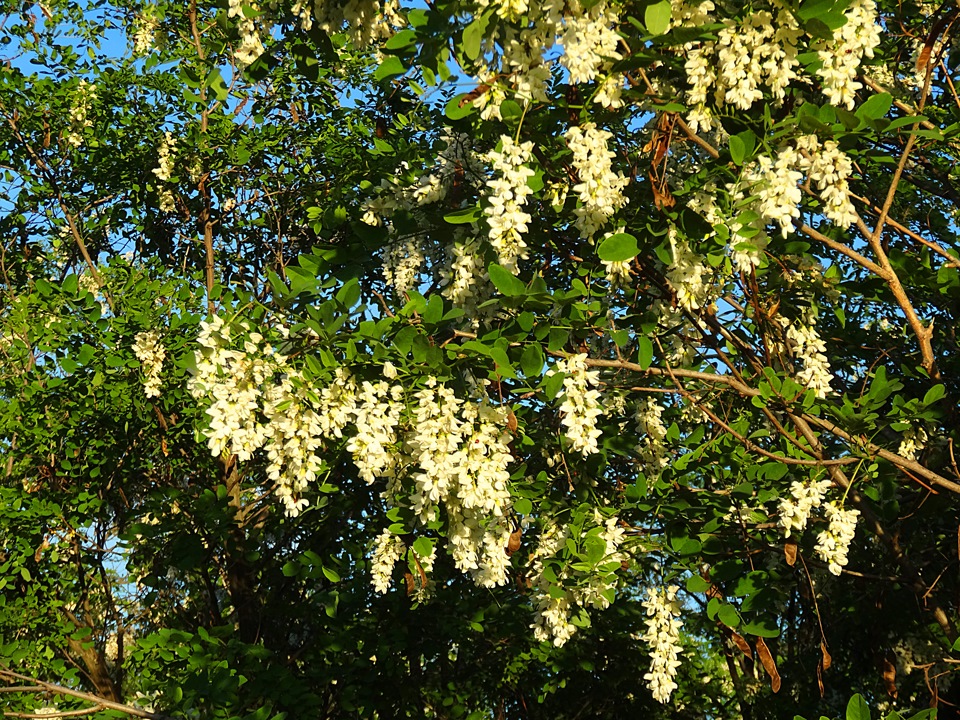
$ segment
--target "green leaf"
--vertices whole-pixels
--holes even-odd
[[[402,50],[413,45],[416,39],[416,32],[408,28],[397,33],[388,39],[384,47],[388,50]]]
[[[525,348],[521,357],[520,364],[521,369],[525,377],[529,378],[538,377],[543,372],[545,364],[545,358],[541,347],[539,343],[532,343]]]
[[[439,294],[435,293],[430,297],[425,311],[422,318],[425,324],[435,324],[440,322],[443,316],[443,297]]]
[[[479,56],[481,51],[482,41],[493,13],[492,11],[487,11],[468,25],[463,32],[462,45],[464,52],[470,60],[476,60]]]
[[[892,96],[888,93],[879,93],[868,98],[856,111],[856,116],[862,119],[872,120],[876,120],[885,116],[890,110],[892,103]]]
[[[847,706],[845,716],[846,720],[870,720],[871,717],[869,707],[863,697],[856,693],[850,700]]]
[[[745,623],[741,629],[743,633],[760,637],[769,638],[778,637],[780,633],[779,629],[774,621],[762,617],[761,619]]]
[[[669,29],[672,12],[670,0],[661,0],[649,6],[644,10],[644,24],[650,34],[654,36],[659,36],[665,34]]]
[[[502,102],[500,106],[500,112],[502,120],[507,123],[514,124],[519,121],[523,114],[523,108],[514,100],[507,99]]]
[[[478,205],[448,213],[444,217],[445,222],[452,224],[466,224],[475,222],[481,215],[481,210]]]
[[[638,364],[645,370],[651,366],[653,355],[653,344],[649,338],[645,336],[641,336],[638,340]]]
[[[637,241],[635,237],[627,233],[617,233],[608,237],[601,242],[598,248],[597,252],[600,259],[606,262],[620,262],[630,260],[635,257],[639,252]]]
[[[375,80],[380,81],[384,80],[393,76],[401,75],[405,73],[407,69],[400,58],[396,56],[387,56],[379,66],[374,73]]]
[[[349,309],[356,305],[361,296],[361,288],[359,282],[355,277],[346,282],[342,288],[337,293],[336,298],[343,306]]]
[[[419,537],[413,544],[413,550],[420,558],[429,557],[433,551],[434,541],[425,537]]]
[[[697,575],[691,575],[686,582],[686,588],[688,592],[695,593],[700,593],[707,592],[712,587],[712,583]]]
[[[945,386],[942,384],[937,384],[929,389],[926,393],[923,400],[923,405],[928,406],[937,402],[945,396]]]
[[[742,166],[744,161],[746,150],[744,143],[738,136],[730,136],[728,143],[732,161],[738,166]]]
[[[533,509],[532,502],[526,498],[519,498],[513,502],[513,509],[517,514],[526,516],[531,514]]]
[[[502,377],[511,378],[516,378],[516,374],[510,361],[504,349],[500,347],[493,347],[490,351],[490,355],[493,359],[496,365],[496,370]]]
[[[495,263],[491,263],[488,267],[488,275],[491,282],[501,294],[507,297],[512,297],[523,295],[527,289],[524,283],[503,267]]]
[[[600,536],[592,535],[586,538],[584,549],[586,560],[592,564],[596,564],[600,562],[606,554],[606,543]]]
[[[451,120],[460,120],[470,115],[475,112],[475,107],[468,97],[470,93],[462,93],[450,99],[445,106],[444,113],[447,118]]]
[[[739,614],[734,606],[729,604],[723,604],[719,610],[717,616],[722,623],[727,626],[733,628],[737,628],[740,623],[740,618]]]
[[[328,567],[323,567],[322,571],[325,577],[331,582],[335,583],[340,581],[340,577],[338,573],[332,569]]]

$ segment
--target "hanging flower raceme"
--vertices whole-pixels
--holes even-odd
[[[681,662],[679,656],[682,650],[679,641],[679,632],[683,623],[679,620],[680,608],[676,597],[679,587],[671,586],[665,589],[647,588],[647,598],[643,603],[647,616],[647,631],[641,638],[650,646],[651,668],[644,676],[655,700],[661,703],[668,702],[672,693],[678,687],[675,678]]]
[[[395,565],[406,551],[406,547],[402,540],[387,529],[382,532],[375,540],[371,558],[371,583],[377,593],[385,594],[389,589]]]
[[[163,362],[166,356],[166,351],[160,340],[159,334],[155,331],[146,331],[140,333],[136,336],[133,348],[135,355],[140,362],[145,376],[144,385],[144,393],[147,398],[160,397],[161,380],[160,376]]]
[[[93,126],[93,121],[89,118],[89,114],[98,95],[96,85],[81,79],[72,100],[69,115],[70,125],[65,137],[66,142],[75,147],[80,147],[84,142],[84,131]]]
[[[531,216],[522,209],[532,191],[526,182],[536,173],[525,164],[531,160],[533,145],[532,141],[518,144],[505,134],[501,139],[501,151],[490,151],[485,157],[493,164],[493,170],[498,176],[486,183],[491,191],[488,195],[489,204],[485,211],[489,228],[490,243],[496,251],[501,265],[516,274],[518,258],[527,258],[526,246],[522,236],[527,232]]]
[[[594,123],[586,123],[580,126],[573,126],[564,135],[573,154],[573,164],[581,181],[572,188],[578,194],[581,205],[575,209],[575,224],[583,238],[591,237],[608,222],[610,218],[628,202],[622,191],[629,181],[622,173],[614,173],[612,164],[615,154],[608,148],[608,142],[614,137],[609,131],[598,129]]]
[[[604,413],[600,403],[600,391],[594,388],[599,382],[599,373],[595,371],[587,371],[586,354],[578,354],[557,362],[556,368],[548,371],[548,375],[560,372],[567,374],[563,381],[564,399],[560,409],[563,414],[561,422],[566,428],[565,434],[573,450],[584,455],[592,454],[599,451],[597,442],[602,433],[596,426],[596,419]]]
[[[829,479],[823,479],[818,481],[814,480],[807,484],[797,481],[791,482],[791,497],[782,499],[779,508],[780,518],[779,523],[784,530],[784,536],[789,538],[794,531],[801,532],[805,529],[813,509],[820,506],[823,501],[824,494],[832,484]]]
[[[825,504],[824,512],[829,524],[828,529],[819,533],[815,552],[823,560],[828,563],[829,571],[833,574],[839,576],[848,562],[848,549],[855,536],[857,520],[860,513],[855,509],[845,510],[832,501]]]

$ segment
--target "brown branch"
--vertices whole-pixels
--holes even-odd
[[[844,441],[853,448],[861,448],[871,455],[879,457],[890,462],[904,470],[912,472],[925,479],[932,485],[960,494],[960,484],[947,479],[917,462],[903,457],[862,438],[855,437],[830,421],[812,415],[791,413],[791,418],[798,417],[831,433]],[[728,386],[745,397],[756,397],[761,395],[760,391],[741,382],[730,376],[680,369],[644,368],[638,364],[626,361],[587,358],[584,363],[590,367],[601,367],[628,370],[646,375],[666,377],[674,376]],[[550,355],[557,357],[568,357],[567,353],[548,351]]]
[[[948,253],[942,246],[923,237],[897,221],[888,215],[887,220],[887,224],[899,232],[929,248],[945,259],[947,265],[960,269],[960,260]],[[879,214],[880,208],[872,204],[867,198],[859,196],[853,193],[849,193],[849,196],[863,203],[872,213]]]
[[[886,532],[879,519],[873,512],[869,504],[854,487],[841,468],[834,466],[826,469],[834,483],[845,491],[852,504],[858,509],[865,522],[870,526],[874,534],[890,551],[894,560],[908,577],[908,584],[921,597],[928,589],[918,570],[904,552],[897,537]],[[788,413],[795,426],[818,455],[822,456],[823,450],[819,440],[808,422],[817,418]],[[932,602],[931,612],[951,644],[956,637],[956,630],[950,618],[938,603]]]
[[[884,271],[882,267],[851,248],[843,244],[828,237],[806,224],[802,224],[797,229],[811,238],[844,255],[871,272],[883,277]]]
[[[72,689],[64,686],[46,682],[0,667],[0,677],[22,682],[26,682],[42,688],[45,692],[67,696],[93,703],[103,708],[121,711],[129,715],[150,720],[176,720],[170,716],[158,713],[146,711],[123,703],[110,700],[88,693]]]
[[[881,242],[882,233],[895,198],[898,187],[911,152],[916,143],[920,122],[914,123],[888,188],[886,197],[879,213],[875,227],[866,237],[868,243],[878,260],[883,272],[877,274],[885,280],[899,306],[903,311],[911,328],[919,343],[922,356],[922,366],[934,379],[939,378],[932,347],[933,326],[925,327],[917,314],[886,254]],[[922,113],[930,88],[932,65],[927,64],[924,85],[917,111]]]

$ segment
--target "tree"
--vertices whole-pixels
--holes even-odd
[[[0,668],[8,714],[226,718],[339,717],[794,717],[937,709],[948,716],[957,707],[958,513],[958,199],[955,7],[871,0],[733,3],[485,0],[402,5],[397,2],[54,2],[10,6],[0,27],[7,60],[0,74],[0,156],[6,191],[0,219],[0,443],[4,464],[0,503]]]

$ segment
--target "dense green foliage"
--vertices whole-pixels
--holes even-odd
[[[7,3],[0,29],[0,171],[0,679],[20,691],[0,693],[1,710],[19,717],[89,709],[89,717],[280,718],[767,718],[869,716],[868,704],[889,718],[960,707],[958,450],[960,435],[960,320],[958,8],[884,0],[777,2],[430,2],[136,2]]]

